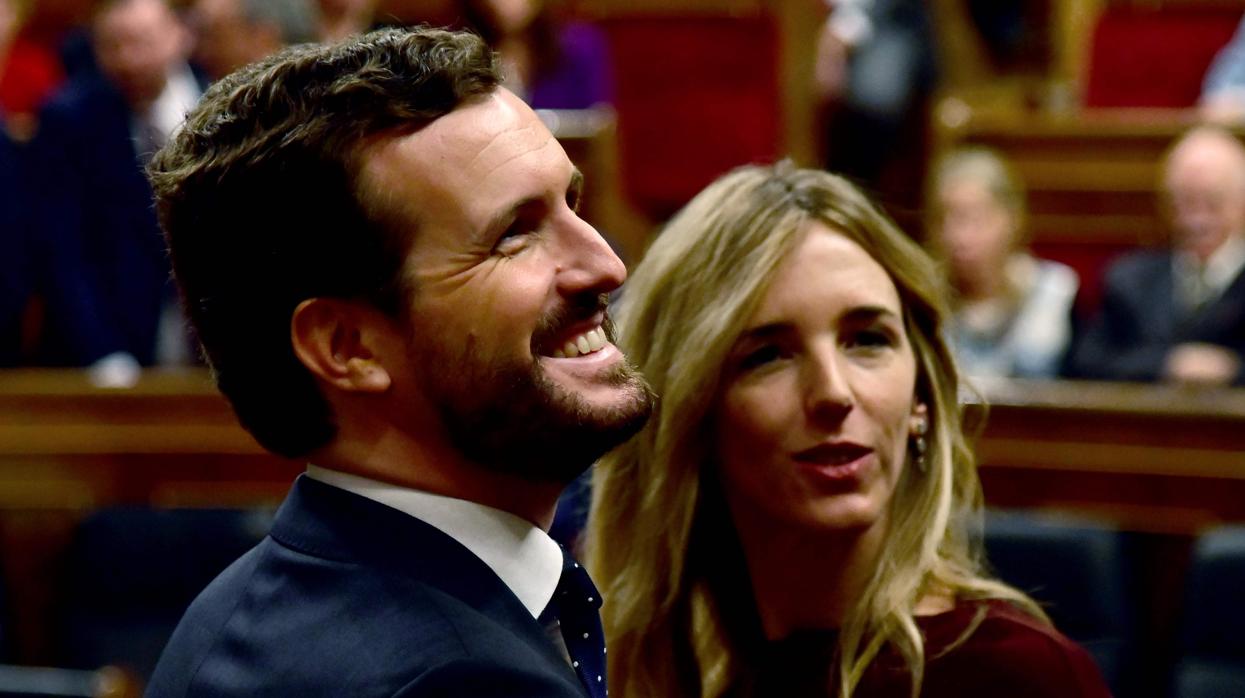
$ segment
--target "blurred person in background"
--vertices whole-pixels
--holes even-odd
[[[202,92],[186,61],[189,45],[188,33],[164,0],[103,0],[91,19],[91,35],[101,74],[70,82],[43,109],[39,134],[32,144],[31,165],[35,190],[33,220],[46,305],[40,361],[56,365],[92,366],[95,379],[106,384],[126,384],[136,379],[139,366],[183,364],[193,359],[169,274],[169,265],[152,205],[152,192],[142,170],[146,162],[179,126]]]
[[[562,21],[545,0],[464,0],[462,8],[466,28],[476,32],[500,54],[507,88],[522,98],[535,109],[584,109],[613,102],[612,70],[604,35],[596,28],[586,23]]]
[[[840,173],[873,190],[880,190],[886,202],[909,207],[918,206],[924,146],[923,138],[925,106],[936,79],[935,40],[928,9],[922,0],[826,0],[830,13],[817,41],[814,71],[814,90],[825,106],[824,157],[827,169]]]
[[[1208,385],[1244,384],[1241,362],[1245,352],[1245,224],[1245,147],[1230,133],[1216,126],[1200,126],[1183,135],[1168,153],[1162,169],[1161,192],[1173,232],[1170,249],[1132,252],[1110,265],[1104,275],[1102,308],[1075,347],[1069,368],[1074,376],[1109,380],[1162,381]]]
[[[1036,259],[1025,250],[1025,192],[1019,178],[997,153],[986,149],[973,148],[952,152],[935,165],[929,188],[929,243],[936,257],[942,261],[952,290],[952,321],[947,331],[961,369],[971,377],[1054,378],[1058,373],[1072,335],[1072,310],[1079,284],[1074,270],[1052,261]]]
[[[38,8],[31,3],[21,0],[0,0],[0,110],[4,115],[4,124],[10,136],[19,141],[25,141],[33,136],[37,127],[37,112],[44,102],[65,80],[65,72],[55,46],[51,44],[48,37],[38,37],[31,34],[31,28],[27,23],[33,10]]]
[[[1032,599],[985,574],[970,534],[981,507],[980,485],[960,421],[957,368],[944,338],[945,302],[942,281],[931,259],[848,182],[829,173],[781,166],[739,168],[708,187],[675,216],[634,271],[619,307],[619,341],[661,398],[647,427],[598,463],[588,546],[592,575],[603,587],[612,694],[625,696],[938,698],[1018,696],[1064,698],[1108,695],[1090,656],[1051,627]]]
[[[1218,52],[1208,69],[1203,81],[1198,107],[1202,114],[1209,120],[1226,123],[1245,121],[1245,17],[1243,17],[1235,33],[1228,43]]]
[[[213,81],[272,54],[285,46],[317,40],[320,20],[315,0],[195,0],[191,15],[195,33],[194,59]]]
[[[29,276],[31,263],[28,254],[28,239],[25,220],[28,204],[21,188],[24,182],[21,173],[21,152],[9,135],[6,111],[0,108],[0,368],[21,364],[23,346],[22,321],[30,293]],[[0,74],[4,74],[10,45],[20,21],[16,0],[0,0]]]
[[[372,26],[376,0],[318,0],[317,4],[319,19],[317,31],[318,41],[335,42],[365,32]]]

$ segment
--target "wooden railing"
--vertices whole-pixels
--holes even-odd
[[[1213,521],[1245,521],[1245,390],[1188,390],[1175,387],[1108,383],[1000,381],[977,386],[989,405],[988,419],[976,442],[988,501],[999,505],[1072,508],[1111,514],[1123,523],[1141,528],[1194,528]],[[148,372],[133,389],[93,388],[84,375],[75,371],[21,370],[0,372],[0,510],[80,510],[121,503],[160,506],[228,505],[277,502],[303,464],[267,454],[235,421],[229,407],[202,371]],[[967,407],[970,422],[979,421],[980,407],[975,401]]]
[[[1191,534],[1216,523],[1245,521],[1245,391],[1226,389],[1197,390],[1168,386],[1078,382],[1000,381],[979,386],[988,406],[988,420],[976,443],[986,501],[993,506],[1060,509],[1101,518],[1131,530],[1164,533]],[[969,406],[969,417],[982,414],[980,406]]]
[[[92,509],[119,504],[158,506],[239,506],[278,503],[303,464],[266,454],[238,424],[204,371],[148,372],[133,389],[98,389],[77,371],[24,370],[0,372],[0,559],[12,596],[19,661],[50,661],[47,620],[54,609],[55,561],[80,518]],[[1245,391],[1194,391],[1158,386],[1085,383],[1045,383],[1006,381],[979,386],[989,403],[988,420],[975,441],[988,505],[1069,511],[1109,521],[1130,529],[1185,538],[1216,522],[1245,521]],[[973,402],[966,407],[970,421],[980,421],[982,406]]]

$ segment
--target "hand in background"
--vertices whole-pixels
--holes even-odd
[[[1168,353],[1164,369],[1164,378],[1178,382],[1202,385],[1228,385],[1238,376],[1241,366],[1241,358],[1230,350],[1220,346],[1204,343],[1185,343],[1176,346]]]

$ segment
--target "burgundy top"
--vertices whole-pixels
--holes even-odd
[[[921,698],[981,698],[1001,696],[1012,698],[1109,698],[1110,694],[1096,665],[1085,650],[1055,630],[1004,601],[962,602],[948,612],[914,619],[926,639],[926,663]],[[766,645],[754,669],[755,673],[729,694],[738,698],[756,696],[833,697],[830,686],[837,686],[837,676],[829,676],[837,641],[836,631],[803,631]],[[859,698],[910,698],[910,685],[905,663],[897,651],[886,649],[870,664],[853,694]],[[984,605],[986,614],[974,631],[960,644],[956,643]]]

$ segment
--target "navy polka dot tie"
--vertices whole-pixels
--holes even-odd
[[[540,621],[546,625],[557,622],[573,667],[592,698],[603,698],[607,695],[606,682],[606,659],[604,637],[599,612],[601,597],[586,571],[563,549],[563,570],[553,597],[540,617]]]

